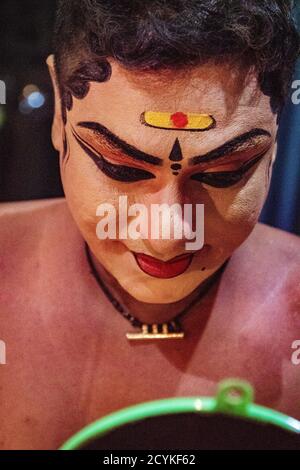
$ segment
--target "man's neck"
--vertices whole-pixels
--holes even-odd
[[[210,289],[210,288],[218,279],[225,266],[226,262],[196,288],[191,294],[179,301],[173,303],[159,304],[147,303],[138,301],[122,288],[116,279],[109,273],[105,269],[92,253],[90,253],[93,264],[96,271],[113,298],[117,300],[125,310],[140,321],[149,324],[156,323],[160,324],[172,320],[184,310],[187,309],[186,315],[189,315],[188,307],[191,306],[191,310],[197,301],[197,299],[201,300]]]

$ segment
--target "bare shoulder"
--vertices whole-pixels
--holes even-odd
[[[65,199],[61,198],[56,199],[50,199],[30,201],[12,202],[0,204],[0,235],[1,245],[6,242],[9,243],[17,240],[21,242],[22,240],[22,235],[26,235],[30,236],[41,231],[44,225],[52,219],[53,220],[57,218],[61,214],[67,211]]]
[[[6,221],[14,222],[28,220],[33,217],[34,218],[38,217],[41,215],[45,215],[53,213],[53,211],[57,212],[58,209],[62,210],[66,206],[66,202],[64,198],[59,198],[55,199],[49,199],[26,201],[0,203],[0,229],[4,230],[3,229]]]
[[[281,312],[279,316],[282,321],[286,321],[286,314],[292,320],[291,327],[292,329],[300,326],[300,237],[296,235],[262,224],[258,224],[249,237],[239,248],[234,254],[232,258],[232,269],[241,289],[245,288],[245,292],[251,290],[251,296],[256,299],[259,305],[269,305],[270,310]]]
[[[287,299],[287,303],[298,311],[298,319],[300,316],[300,237],[294,234],[289,233],[279,229],[262,224],[258,224],[256,233],[254,235],[257,239],[257,256],[269,266],[269,277],[274,281],[281,282],[282,288],[282,292]]]
[[[274,256],[277,252],[277,256],[292,256],[296,256],[298,260],[300,257],[300,237],[297,235],[260,223],[254,228],[253,234],[254,238],[259,242],[258,244],[262,249],[267,250],[268,254]]]
[[[235,285],[244,296],[250,296],[259,306],[263,305],[273,312],[278,311],[278,318],[282,322],[286,322],[287,314],[291,320],[291,329],[300,327],[300,237],[263,224],[257,224],[250,236],[234,253],[229,264],[229,278],[234,280]],[[277,317],[272,313],[274,322]]]
[[[69,214],[66,203],[64,199],[52,199],[50,200],[29,201],[21,202],[0,204],[0,276],[6,279],[10,278],[10,274],[23,266],[24,263],[29,263],[34,258],[38,256],[41,250],[47,250],[47,245],[51,244],[51,240],[55,241],[54,234],[57,239],[60,232],[64,233],[64,225],[70,223],[71,217]]]
[[[300,237],[277,228],[272,227],[261,223],[258,223],[248,238],[237,251],[237,256],[243,258],[244,263],[248,265],[255,265],[259,271],[259,267],[268,266],[268,271],[274,275],[285,270],[300,270]]]

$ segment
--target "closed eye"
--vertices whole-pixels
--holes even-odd
[[[232,171],[214,172],[205,172],[193,174],[190,179],[218,188],[225,188],[230,187],[238,183],[245,176],[248,171],[262,159],[267,152],[264,152],[263,154],[256,157],[244,164],[237,170]]]
[[[122,182],[128,183],[151,179],[155,178],[155,175],[148,171],[138,168],[134,167],[130,167],[125,165],[114,164],[105,159],[102,155],[90,146],[86,144],[76,132],[72,130],[73,135],[79,145],[84,151],[92,160],[101,171],[107,176],[112,179]]]

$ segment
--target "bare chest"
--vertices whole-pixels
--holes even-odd
[[[215,393],[217,384],[220,380],[230,377],[239,377],[249,381],[255,388],[257,402],[278,409],[299,418],[300,412],[299,394],[300,386],[300,374],[291,360],[294,329],[287,327],[289,316],[287,312],[284,330],[281,316],[283,311],[269,305],[253,318],[253,301],[250,308],[240,302],[238,310],[224,301],[221,308],[208,302],[194,312],[189,321],[185,321],[186,338],[182,340],[128,342],[125,335],[131,328],[125,320],[119,318],[114,310],[108,308],[106,302],[99,312],[99,306],[88,305],[76,309],[67,302],[63,305],[53,302],[42,310],[27,310],[27,321],[11,317],[11,325],[7,324],[3,331],[7,347],[7,364],[0,367],[1,428],[0,443],[1,448],[57,448],[69,437],[88,423],[113,411],[141,402],[174,396],[211,395]]]

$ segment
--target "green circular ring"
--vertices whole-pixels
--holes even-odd
[[[244,381],[240,381],[233,379],[224,381],[220,384],[218,394],[214,397],[197,397],[171,398],[152,401],[128,407],[116,412],[110,414],[92,423],[84,428],[69,439],[60,447],[60,450],[75,450],[80,448],[87,444],[92,440],[106,434],[114,429],[124,425],[152,417],[180,413],[223,414],[239,417],[266,424],[270,424],[291,432],[300,433],[300,421],[272,409],[252,403],[251,398],[253,395],[252,387]],[[242,400],[230,402],[226,398],[230,388],[234,390],[239,389],[242,393]]]

